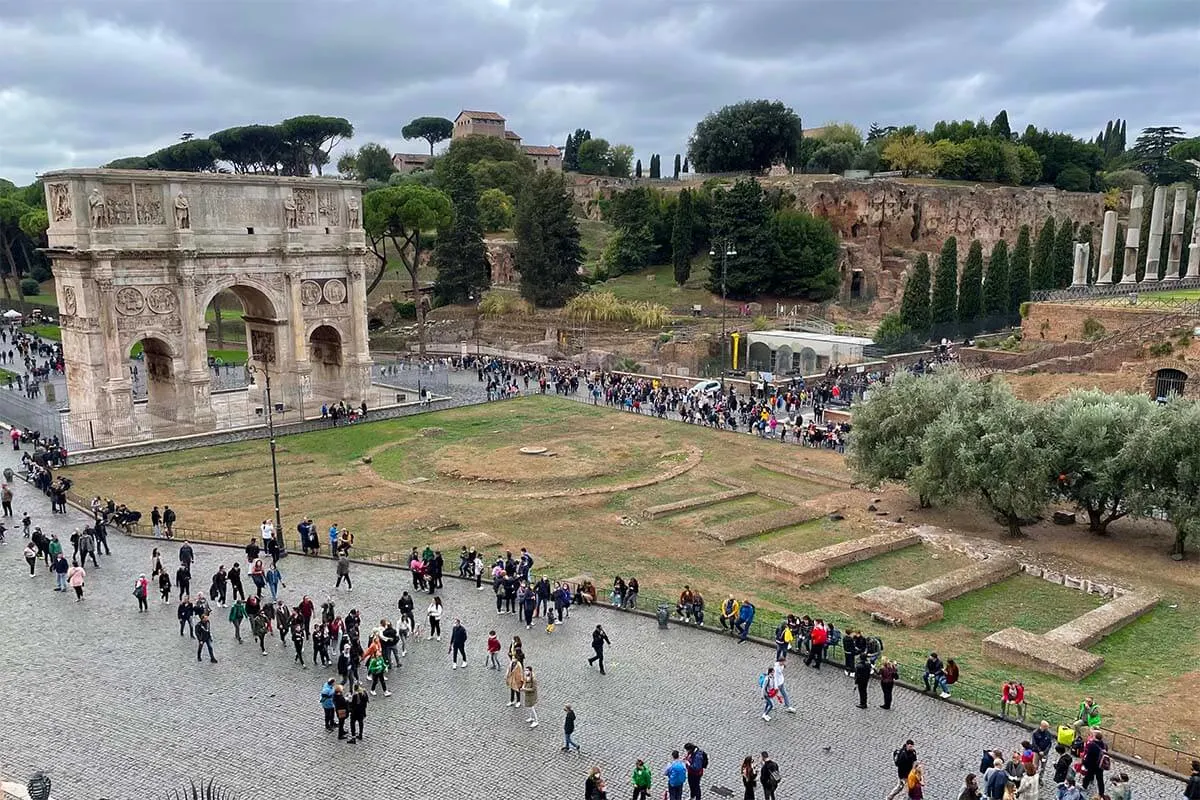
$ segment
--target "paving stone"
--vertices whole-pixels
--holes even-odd
[[[779,797],[883,797],[895,782],[890,753],[908,737],[916,738],[931,797],[953,797],[984,746],[1010,748],[1027,734],[1022,728],[902,689],[891,712],[880,710],[878,687],[871,686],[871,708],[857,710],[850,683],[839,670],[790,667],[786,685],[799,712],[762,722],[757,677],[770,662],[773,649],[682,625],[660,630],[652,618],[596,606],[577,610],[551,634],[519,625],[515,616],[497,616],[492,593],[456,579],[445,579],[446,627],[459,615],[468,626],[470,669],[450,671],[445,642],[412,642],[403,666],[389,680],[394,697],[371,697],[364,742],[351,747],[323,732],[317,692],[332,671],[293,664],[291,649],[269,639],[266,659],[248,642],[238,646],[220,608],[213,625],[218,665],[195,661],[194,645],[178,636],[174,601],[138,615],[131,589],[137,574],[149,570],[151,548],[157,544],[173,573],[180,544],[137,540],[111,534],[112,555],[88,571],[85,603],[55,592],[44,570],[29,580],[18,542],[0,548],[0,670],[11,690],[0,720],[0,771],[21,783],[38,767],[50,771],[58,798],[155,798],[188,781],[217,776],[243,800],[320,797],[337,800],[373,797],[485,800],[581,796],[586,769],[597,764],[610,776],[613,797],[621,797],[635,758],[645,758],[655,772],[653,798],[663,791],[661,773],[671,749],[691,740],[706,748],[712,760],[704,785],[737,786],[741,758],[765,749],[776,755],[785,777]],[[529,662],[540,674],[539,729],[528,729],[522,711],[509,709],[502,675],[484,668],[484,641],[493,627],[504,641],[521,634]],[[412,586],[407,571],[354,564],[354,590],[334,592],[340,614],[357,606],[368,630],[381,616],[394,617],[399,592]],[[281,563],[287,585],[281,597],[294,603],[305,592],[319,602],[334,589],[334,564],[294,553]],[[24,484],[17,486],[16,514],[27,509],[44,531],[64,537],[87,520],[80,512],[50,516],[48,500]],[[197,544],[194,588],[205,588],[215,567],[245,557],[239,549]],[[1182,783],[1129,767],[1140,800],[1175,800]],[[591,628],[602,622],[612,639],[606,677],[587,667]],[[562,706],[569,701],[576,708],[581,755],[561,755]]]

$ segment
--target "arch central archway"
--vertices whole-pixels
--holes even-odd
[[[165,339],[152,334],[141,337],[133,342],[128,354],[132,360],[131,373],[131,402],[135,407],[135,412],[141,418],[138,428],[154,430],[159,422],[174,422],[179,421],[185,392],[181,379],[186,376],[186,368],[178,348]],[[139,390],[144,385],[146,394],[144,404],[136,400]]]

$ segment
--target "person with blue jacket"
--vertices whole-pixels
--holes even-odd
[[[320,695],[320,701],[324,714],[325,727],[327,731],[336,728],[335,715],[334,699],[335,689],[335,680],[330,678],[322,689]]]
[[[739,642],[743,642],[747,640],[752,622],[755,614],[755,606],[747,599],[742,602],[739,611],[736,626],[735,626],[739,635]]]
[[[671,753],[672,761],[663,772],[668,784],[668,800],[682,800],[682,790],[687,781],[687,768],[677,749]]]

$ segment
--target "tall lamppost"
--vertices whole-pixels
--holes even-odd
[[[721,332],[721,378],[722,392],[724,389],[727,368],[726,365],[726,282],[728,257],[735,257],[737,253],[732,239],[726,236],[720,244],[721,266],[722,327]],[[715,245],[710,250],[709,257],[715,257],[718,253]]]
[[[252,363],[248,362],[246,366],[247,372],[253,376],[260,372],[263,374],[265,383],[265,411],[269,442],[272,471],[274,503],[275,533],[276,542],[283,543],[283,537],[280,507],[280,495],[278,477],[276,449],[276,439],[273,426],[273,409],[269,371],[269,364],[274,361],[274,352],[269,348],[264,352],[260,352],[257,356],[263,364],[261,368]]]

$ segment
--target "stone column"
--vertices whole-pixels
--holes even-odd
[[[125,363],[128,353],[120,354],[118,328],[115,311],[113,279],[109,277],[112,273],[111,262],[106,262],[101,273],[107,276],[96,278],[97,300],[101,329],[104,333],[104,382],[101,388],[102,399],[95,407],[109,432],[121,436],[129,436],[136,429],[131,380]]]
[[[1142,283],[1158,282],[1159,277],[1165,210],[1166,187],[1155,187],[1153,198],[1146,265]]]
[[[1170,235],[1168,260],[1166,274],[1164,279],[1168,281],[1177,281],[1180,277],[1180,266],[1181,262],[1188,190],[1182,187],[1175,190]]]
[[[1090,257],[1090,245],[1083,243],[1075,243],[1074,246],[1073,276],[1071,286],[1073,288],[1087,287],[1087,278],[1088,264]]]
[[[1097,281],[1096,285],[1110,285],[1113,278],[1112,274],[1117,230],[1117,211],[1110,210],[1105,212],[1103,225]]]
[[[366,292],[363,262],[364,253],[358,252],[349,256],[347,266],[351,340],[343,345],[343,361],[350,369],[344,369],[343,373],[346,377],[344,391],[346,395],[360,402],[366,398],[370,387],[372,362],[369,351],[367,325]]]
[[[286,275],[287,282],[285,290],[288,295],[289,306],[288,314],[291,331],[291,342],[290,347],[294,356],[298,398],[305,403],[313,398],[311,383],[312,364],[310,360],[301,293],[301,285],[303,281],[303,275],[293,271]]]
[[[1189,248],[1186,278],[1193,279],[1200,278],[1200,193],[1198,191],[1194,209],[1193,228]]]
[[[211,399],[211,378],[207,363],[207,355],[205,309],[197,309],[194,251],[185,255],[179,265],[180,289],[179,308],[182,324],[183,361],[185,365],[184,375],[178,381],[180,407],[177,419],[205,429],[214,428],[216,421]]]
[[[1144,201],[1143,187],[1139,185],[1132,188],[1130,208],[1125,240],[1122,284],[1135,284],[1139,249],[1140,245],[1140,231]]]

